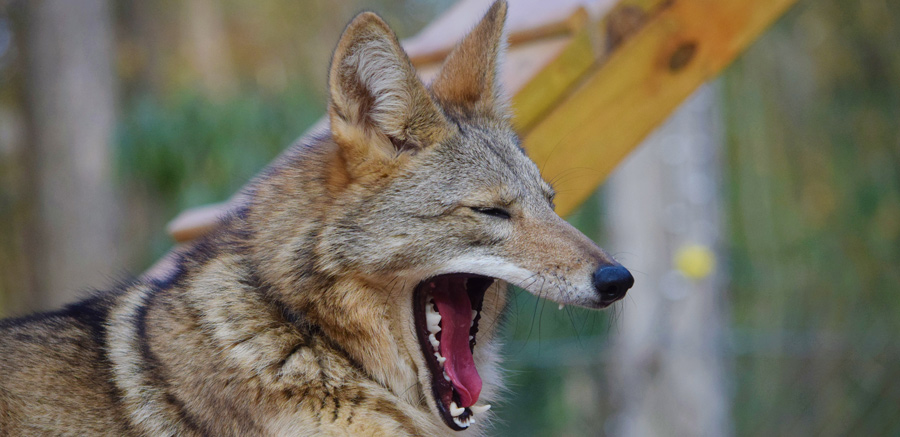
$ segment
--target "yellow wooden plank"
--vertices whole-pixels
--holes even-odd
[[[167,230],[174,239],[179,242],[189,241],[199,237],[207,233],[216,227],[222,217],[226,215],[230,205],[227,201],[222,203],[212,204],[193,208],[179,215],[168,224]]]
[[[512,100],[514,111],[513,125],[519,133],[524,133],[552,108],[589,70],[595,62],[594,50],[589,33],[589,27],[584,27],[571,39],[563,50],[537,74],[532,77],[514,96]],[[509,64],[505,68],[513,68]]]
[[[645,25],[649,18],[664,6],[668,0],[620,0],[615,7],[600,20],[599,26],[602,31],[600,35],[601,45],[610,51],[619,45]]]
[[[603,65],[524,137],[524,145],[545,176],[558,189],[557,208],[562,216],[570,213],[593,192],[623,158],[656,126],[662,121],[698,86],[715,75],[729,63],[796,0],[672,0],[652,16],[640,30],[614,50]]]

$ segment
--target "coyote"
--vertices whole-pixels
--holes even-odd
[[[249,186],[242,206],[224,219],[216,231],[175,252],[175,266],[168,275],[132,280],[58,311],[0,322],[0,435],[222,435],[483,435],[491,422],[490,402],[497,402],[501,386],[497,334],[510,283],[561,304],[601,309],[622,298],[633,283],[631,273],[553,212],[553,191],[519,145],[497,77],[507,5],[499,0],[448,57],[437,76],[428,87],[421,82],[394,34],[375,13],[361,13],[348,25],[336,49],[330,69],[329,132],[298,143]]]

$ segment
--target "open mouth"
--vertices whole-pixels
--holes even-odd
[[[494,282],[493,278],[469,274],[455,273],[433,277],[422,282],[416,287],[413,308],[417,334],[421,348],[432,377],[432,391],[440,413],[447,425],[453,430],[464,430],[474,423],[477,415],[489,410],[490,405],[476,405],[482,388],[482,381],[475,366],[473,354],[476,343],[481,310],[485,292]]]

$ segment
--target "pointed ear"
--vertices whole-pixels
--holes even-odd
[[[357,16],[346,28],[335,51],[331,66],[329,79],[330,95],[329,113],[333,135],[338,143],[354,156],[364,159],[375,149],[386,157],[392,157],[403,151],[416,150],[441,141],[449,130],[449,124],[427,92],[394,34],[383,20],[370,11]]]
[[[507,10],[506,0],[496,0],[476,26],[448,56],[437,77],[431,85],[431,89],[437,99],[446,107],[457,107],[461,109],[502,116],[506,116],[508,112],[507,103],[500,90],[498,79],[499,58],[505,51],[505,43],[503,31]]]

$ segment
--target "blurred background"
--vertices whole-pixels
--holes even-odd
[[[505,333],[510,395],[498,410],[497,435],[900,435],[900,149],[900,3],[889,0],[801,0],[713,83],[704,86],[661,126],[570,219],[633,271],[638,283],[623,303],[603,313],[556,307],[515,289]],[[126,275],[140,273],[174,245],[164,225],[183,209],[225,200],[324,113],[327,65],[342,28],[361,9],[377,10],[402,38],[411,36],[454,2],[450,0],[260,0],[135,0],[23,1],[0,0],[0,317],[60,306]]]

